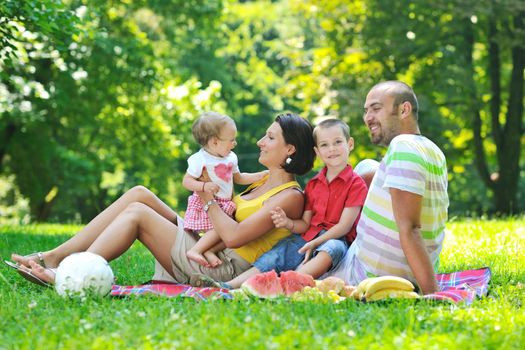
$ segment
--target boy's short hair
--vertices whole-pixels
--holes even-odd
[[[195,140],[202,146],[206,146],[209,141],[212,137],[219,137],[221,129],[228,123],[234,123],[233,119],[226,115],[215,112],[210,111],[202,114],[196,119],[192,126],[192,134]]]
[[[313,136],[315,145],[317,145],[317,134],[320,128],[321,129],[326,129],[335,126],[339,126],[344,136],[347,141],[350,139],[350,129],[348,125],[346,123],[339,119],[327,119],[322,121],[316,125],[313,131]]]

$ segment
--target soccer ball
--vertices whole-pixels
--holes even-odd
[[[65,258],[59,265],[56,272],[55,284],[55,288],[58,294],[62,296],[74,296],[85,297],[87,294],[99,296],[105,296],[110,292],[114,279],[114,275],[107,261],[102,257],[96,254],[88,252],[82,252],[80,253],[75,253]]]

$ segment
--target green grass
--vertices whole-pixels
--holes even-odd
[[[455,220],[448,225],[450,232],[446,240],[441,259],[441,272],[489,266],[493,273],[489,296],[468,306],[428,301],[406,301],[400,300],[367,304],[349,301],[334,305],[303,303],[292,303],[286,300],[268,301],[241,301],[213,300],[202,302],[182,298],[143,297],[90,299],[84,302],[59,297],[52,289],[44,289],[29,283],[7,267],[0,267],[0,349],[80,349],[167,348],[227,349],[231,348],[262,349],[317,348],[336,349],[358,348],[363,349],[455,349],[460,348],[515,349],[522,348],[525,343],[525,314],[523,307],[525,300],[525,218],[504,220]],[[12,251],[24,253],[47,249],[63,241],[77,230],[79,226],[57,225],[37,225],[33,226],[0,226],[0,255],[6,259]],[[136,284],[149,279],[153,266],[153,260],[142,246],[136,244],[129,252],[111,264],[120,284]]]

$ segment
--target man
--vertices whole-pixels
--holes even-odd
[[[364,107],[364,121],[369,129],[372,143],[388,147],[387,153],[380,163],[369,189],[357,230],[357,236],[342,262],[333,274],[343,278],[349,283],[355,285],[367,277],[393,275],[408,279],[416,283],[425,295],[437,291],[435,276],[445,231],[448,204],[446,159],[440,149],[431,141],[420,134],[418,123],[418,104],[417,99],[411,87],[401,81],[387,81],[375,85],[367,95]]]

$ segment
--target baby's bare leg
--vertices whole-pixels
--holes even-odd
[[[212,267],[216,267],[222,264],[222,262],[218,256],[215,254],[225,249],[226,245],[221,241],[205,252],[204,253],[205,259],[209,262]]]
[[[191,260],[196,262],[201,265],[207,267],[213,267],[212,262],[207,260],[205,254],[209,249],[214,247],[217,243],[221,242],[220,238],[214,230],[210,230],[205,233],[187,253],[187,257]],[[213,256],[218,259],[218,257],[213,253],[210,254],[214,255],[209,257],[213,259]]]

